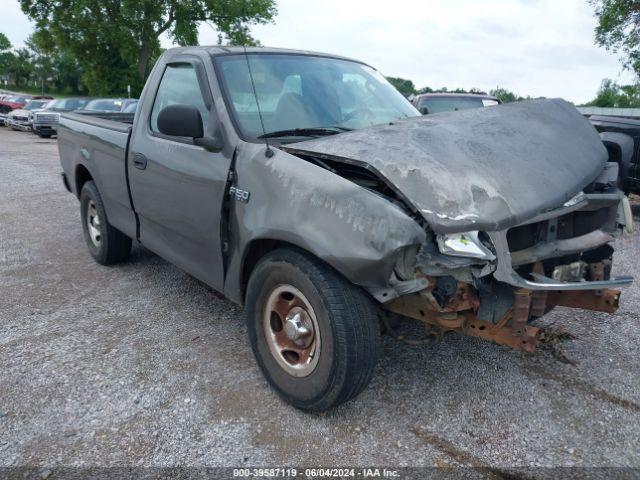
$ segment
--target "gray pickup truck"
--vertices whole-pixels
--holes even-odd
[[[632,224],[627,201],[617,187],[617,170],[595,129],[569,104],[560,100],[542,100],[424,117],[375,70],[362,62],[317,53],[259,48],[196,47],[167,50],[159,59],[146,84],[137,111],[128,124],[89,115],[61,114],[58,142],[64,185],[79,198],[82,226],[89,251],[99,264],[110,265],[127,259],[133,239],[245,307],[248,336],[258,364],[273,388],[288,402],[307,411],[321,411],[353,398],[367,386],[381,351],[381,331],[402,339],[393,320],[400,316],[422,322],[430,334],[454,331],[526,351],[534,350],[540,331],[530,323],[558,305],[614,313],[621,293],[611,288],[632,283],[629,277],[612,278],[613,239]]]

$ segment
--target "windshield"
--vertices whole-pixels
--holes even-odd
[[[40,109],[44,107],[50,100],[40,101],[42,100],[33,100],[29,102],[22,108],[25,110],[31,110]]]
[[[109,111],[120,112],[123,105],[123,101],[116,99],[96,99],[88,102],[84,108],[84,110],[99,111]]]
[[[419,100],[418,106],[419,110],[425,107],[428,109],[427,113],[431,114],[450,111],[454,111],[478,108],[488,106],[499,105],[496,100],[479,97],[424,97]]]
[[[404,118],[418,116],[419,112],[377,71],[365,65],[350,61],[305,55],[273,54],[219,56],[216,61],[226,90],[228,103],[239,126],[245,137],[257,138],[263,134],[295,129],[324,128],[359,129]],[[249,62],[264,123],[264,133],[258,115],[258,107],[249,75],[248,62]]]

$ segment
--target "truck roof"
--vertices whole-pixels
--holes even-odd
[[[197,51],[205,51],[212,56],[221,56],[233,54],[241,54],[245,53],[252,54],[281,54],[302,55],[317,56],[345,60],[365,64],[365,62],[355,59],[338,55],[312,51],[290,49],[267,47],[259,47],[251,46],[247,47],[239,46],[226,46],[215,45],[211,46],[199,46],[177,47],[172,48],[165,51],[165,55],[172,55]]]

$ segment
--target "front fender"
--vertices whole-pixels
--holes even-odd
[[[426,231],[402,209],[385,198],[327,170],[281,150],[273,149],[274,157],[266,158],[264,145],[243,143],[238,148],[236,160],[236,187],[249,193],[248,202],[233,201],[230,213],[230,251],[225,290],[226,295],[238,301],[242,300],[243,264],[250,243],[262,239],[274,240],[298,246],[329,264],[354,284],[369,288],[387,288],[398,250],[408,246],[426,242]]]

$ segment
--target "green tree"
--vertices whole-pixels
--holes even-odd
[[[11,64],[13,60],[12,45],[6,35],[0,32],[0,77],[4,76],[9,74],[9,69]]]
[[[27,48],[23,48],[17,49],[11,59],[7,70],[9,75],[12,80],[14,85],[18,87],[27,86],[34,73],[33,56],[31,51]]]
[[[640,75],[640,1],[636,0],[589,0],[589,4],[594,8],[598,24],[595,31],[595,40],[596,44],[614,53],[620,53],[624,56],[622,60],[625,68],[630,69]]]
[[[428,93],[441,93],[464,94],[486,94],[478,88],[472,88],[468,90],[458,87],[454,89],[451,89],[445,86],[438,89],[434,89],[427,86],[420,89],[417,93],[421,94]]]
[[[396,77],[387,77],[387,81],[393,85],[397,90],[405,96],[409,96],[416,93],[416,89],[413,81],[407,79]]]
[[[526,100],[530,99],[532,97],[523,97],[516,94],[502,87],[497,87],[490,91],[490,95],[498,98],[504,103],[508,103]]]
[[[604,79],[595,99],[585,105],[587,106],[617,108],[640,108],[640,87],[637,85],[627,85],[621,86],[609,79]]]
[[[83,83],[87,85],[92,94],[125,93],[127,85],[132,85],[136,94],[140,91],[156,57],[161,53],[159,37],[164,34],[180,45],[196,45],[198,41],[198,26],[205,21],[218,31],[220,42],[248,45],[255,44],[256,40],[251,37],[249,29],[251,25],[271,22],[276,13],[275,0],[20,0],[22,9],[27,16],[36,22],[36,34],[42,37],[41,46],[51,51],[57,49],[68,53],[77,59],[82,72]]]
[[[12,45],[8,38],[4,33],[0,32],[0,52],[4,52],[11,49]]]
[[[82,93],[81,79],[82,73],[78,62],[69,52],[48,48],[49,43],[49,39],[45,32],[40,31],[31,35],[26,42],[27,47],[33,52],[33,58],[34,74],[39,83],[46,85],[52,84],[59,93],[78,94]]]
[[[433,93],[436,91],[430,87],[427,86],[420,89],[417,93],[421,94],[428,93]]]

